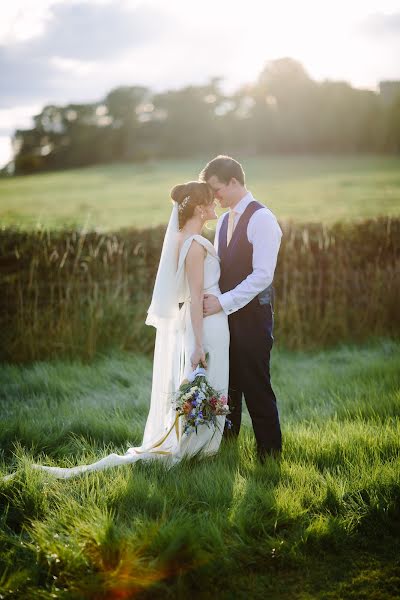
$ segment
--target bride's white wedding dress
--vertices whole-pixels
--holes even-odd
[[[199,453],[203,456],[215,454],[219,449],[226,416],[217,416],[218,428],[201,424],[196,432],[183,434],[183,417],[179,417],[173,407],[172,397],[183,380],[192,374],[190,358],[194,348],[194,337],[190,313],[190,295],[184,260],[192,243],[200,243],[205,250],[204,267],[204,292],[218,296],[220,292],[219,285],[220,269],[219,258],[211,242],[200,235],[193,235],[184,241],[178,255],[177,246],[168,245],[169,250],[165,251],[166,242],[165,238],[152,304],[149,311],[156,318],[145,321],[157,327],[155,351],[154,355],[151,403],[141,447],[129,447],[124,455],[111,454],[94,463],[68,468],[32,464],[32,468],[46,471],[58,478],[68,478],[90,471],[96,471],[141,460],[162,460],[170,467],[182,459]],[[229,330],[226,313],[221,312],[203,319],[203,342],[205,352],[209,354],[206,375],[209,382],[217,391],[227,396],[229,369]],[[164,253],[169,255],[169,272],[166,266],[161,268]],[[172,286],[169,282],[171,273],[172,257],[175,271]],[[165,304],[171,303],[173,298],[174,305],[164,312]],[[173,231],[175,241],[177,231]],[[177,214],[174,218],[177,224]]]

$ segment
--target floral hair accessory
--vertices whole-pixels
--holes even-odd
[[[190,196],[186,196],[183,200],[178,206],[178,210],[181,212],[182,212],[190,200]]]

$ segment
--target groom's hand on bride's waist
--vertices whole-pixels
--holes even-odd
[[[221,305],[217,297],[213,295],[209,294],[205,294],[203,301],[203,316],[206,317],[217,313],[221,311],[222,309]]]

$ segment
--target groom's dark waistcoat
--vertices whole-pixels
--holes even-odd
[[[218,242],[218,252],[220,260],[221,275],[219,281],[219,286],[222,293],[232,290],[234,288],[251,274],[253,270],[252,260],[253,254],[253,245],[248,241],[247,234],[247,226],[252,215],[259,209],[264,208],[262,204],[256,201],[251,201],[241,216],[235,228],[229,245],[227,245],[228,212],[225,216],[220,227]],[[271,304],[273,296],[273,289],[272,284],[262,291],[246,306],[250,307],[256,303],[263,304]]]

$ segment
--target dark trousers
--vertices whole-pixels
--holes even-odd
[[[259,454],[272,453],[281,450],[282,442],[280,424],[275,395],[271,385],[270,376],[270,354],[273,343],[273,312],[270,304],[260,305],[257,297],[243,308],[229,316],[230,346],[229,405],[232,412],[228,418],[233,422],[230,430],[225,428],[224,436],[238,436],[241,424],[242,408],[242,398],[244,394],[246,403],[252,422]]]

